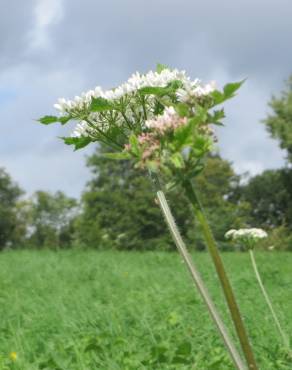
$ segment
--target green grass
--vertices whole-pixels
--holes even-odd
[[[177,254],[152,252],[142,253],[78,251],[59,252],[17,251],[0,253],[0,370],[11,369],[32,370],[39,369],[78,370],[177,369],[222,370],[233,369],[228,356],[198,294]],[[284,351],[270,315],[261,296],[252,271],[248,255],[241,253],[225,253],[223,258],[230,276],[261,370],[292,369],[292,361]],[[292,325],[292,254],[268,252],[256,255],[263,279],[281,321],[291,339]],[[227,313],[209,256],[204,253],[196,253],[194,257],[226,319]],[[8,357],[11,352],[17,352],[17,358],[14,362]]]

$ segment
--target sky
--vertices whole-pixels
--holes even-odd
[[[62,190],[71,196],[79,196],[91,176],[86,166],[86,157],[94,150],[93,146],[83,151],[75,152],[57,137],[67,135],[73,127],[43,126],[35,121],[38,117],[48,114],[55,114],[53,105],[59,97],[71,98],[98,85],[107,88],[116,86],[126,80],[135,71],[145,72],[155,68],[157,62],[185,70],[193,79],[199,77],[204,83],[215,79],[220,87],[231,81],[247,79],[237,96],[226,104],[225,127],[219,129],[219,150],[223,158],[232,162],[237,173],[257,174],[268,168],[279,168],[285,164],[285,153],[280,150],[277,142],[271,139],[261,121],[269,114],[268,102],[273,94],[278,94],[284,89],[284,82],[292,72],[292,50],[291,46],[292,24],[292,0],[199,0],[106,0],[41,0],[9,0],[2,3],[0,17],[0,163],[28,194],[40,189],[51,191]]]

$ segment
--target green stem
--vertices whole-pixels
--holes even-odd
[[[157,197],[159,204],[173,239],[185,263],[200,294],[208,309],[210,315],[218,329],[218,330],[222,337],[226,347],[230,354],[235,366],[239,370],[245,370],[246,368],[236,348],[233,343],[223,322],[217,310],[201,277],[199,272],[187,250],[174,219],[163,191],[161,189],[158,179],[152,174],[151,176],[156,187]]]
[[[123,117],[125,121],[128,126],[128,128],[132,131],[134,127],[130,121],[128,119],[124,111],[121,110],[120,113],[121,111],[122,117]]]
[[[201,225],[204,236],[207,246],[212,258],[228,305],[235,328],[245,357],[248,365],[248,369],[253,370],[257,370],[258,368],[254,356],[240,313],[233,291],[226,272],[215,240],[200,202],[190,181],[186,179],[183,184],[186,194],[192,205],[194,210],[195,216]]]
[[[114,149],[119,150],[123,148],[123,146],[119,144],[119,143],[115,141],[111,138],[110,138],[101,130],[93,123],[87,118],[83,119],[94,129],[99,133],[102,138],[105,138],[105,142],[103,139],[100,139],[98,140],[104,143]]]
[[[270,299],[266,291],[259,273],[254,255],[253,250],[249,248],[249,252],[253,268],[258,282],[261,290],[268,306],[274,319],[277,328],[283,340],[284,345],[288,350],[289,348],[289,340],[288,338],[282,329],[282,328],[276,314],[274,310]]]

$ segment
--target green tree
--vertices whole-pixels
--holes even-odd
[[[243,190],[244,196],[252,205],[252,211],[251,215],[253,219],[258,221],[262,226],[279,226],[287,228],[291,233],[292,227],[292,171],[291,167],[292,159],[292,75],[286,83],[285,89],[277,96],[272,96],[269,105],[272,111],[263,122],[271,136],[279,141],[280,147],[287,152],[288,165],[282,169],[265,171],[264,173],[251,179],[249,183]]]
[[[39,248],[45,247],[54,248],[63,248],[70,247],[74,239],[74,221],[77,215],[77,201],[73,198],[67,197],[63,192],[59,191],[53,194],[43,191],[37,191],[30,200],[29,210],[30,218],[29,226],[28,230],[30,234],[28,241],[29,245]]]
[[[155,201],[155,195],[152,184],[147,174],[142,171],[132,169],[132,165],[127,161],[114,161],[103,156],[104,148],[100,147],[89,159],[87,163],[93,173],[93,177],[82,196],[82,212],[78,220],[77,232],[79,243],[90,247],[101,248],[111,247],[119,249],[170,249],[174,248],[167,231],[159,209]],[[229,162],[222,160],[218,155],[208,158],[204,174],[197,177],[197,185],[201,190],[203,203],[209,214],[219,240],[223,241],[225,231],[239,221],[241,215],[238,206],[229,200],[239,180],[233,171]],[[188,238],[200,249],[204,248],[200,230],[193,221],[193,215],[184,196],[180,190],[176,189],[168,193],[169,203],[174,205],[176,220],[184,236]]]
[[[92,156],[88,158],[87,164],[93,173],[93,177],[82,196],[82,213],[78,221],[78,236],[80,243],[84,244],[90,247],[100,248],[111,247],[119,249],[151,249],[155,243],[163,241],[164,247],[167,248],[168,238],[160,212],[154,200],[154,194],[152,189],[152,185],[146,174],[132,169],[132,164],[128,161],[116,161],[102,157],[105,150],[102,146]]]
[[[282,169],[274,170],[267,170],[260,174],[251,178],[249,182],[241,188],[242,198],[251,205],[250,215],[252,224],[264,228],[269,228],[284,225],[292,228],[292,171],[286,167]]]
[[[7,246],[15,247],[20,243],[23,237],[25,232],[24,228],[20,224],[18,218],[17,206],[19,199],[23,192],[18,185],[14,183],[8,173],[4,169],[0,168],[0,250]]]
[[[239,201],[238,196],[238,191],[240,184],[240,176],[236,175],[230,162],[222,159],[219,155],[213,155],[208,158],[206,162],[204,171],[196,179],[195,185],[198,189],[201,196],[201,201],[206,212],[215,237],[222,248],[230,248],[229,244],[225,240],[224,235],[228,229],[233,228],[240,227],[246,223],[246,216],[249,210],[249,204],[245,201]],[[196,228],[191,228],[188,235],[194,239],[198,248],[203,249],[204,245],[199,226],[194,227]]]
[[[290,162],[292,162],[292,75],[287,82],[285,90],[277,97],[274,95],[269,103],[270,108],[272,109],[272,113],[268,115],[268,116],[263,122],[270,133],[272,137],[278,140],[281,148],[287,151],[287,157]]]

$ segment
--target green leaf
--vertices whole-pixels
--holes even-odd
[[[67,123],[68,121],[72,119],[72,117],[70,116],[61,116],[63,117],[59,117],[58,121],[63,125]]]
[[[224,118],[225,118],[225,113],[223,108],[219,110],[215,110],[213,113],[213,120],[216,121],[220,120]]]
[[[161,73],[163,70],[168,69],[170,68],[168,66],[163,64],[157,63],[156,70],[157,73]]]
[[[109,159],[122,160],[127,160],[132,158],[131,154],[127,152],[117,152],[115,153],[105,153],[101,155]]]
[[[168,82],[167,88],[171,89],[174,92],[179,88],[183,87],[183,85],[182,81],[178,80],[175,80],[171,81],[169,84]]]
[[[161,102],[156,99],[155,98],[154,112],[153,110],[154,115],[158,115],[162,114],[164,110],[164,106]]]
[[[242,80],[242,81],[231,83],[226,84],[223,89],[223,92],[221,92],[217,90],[213,91],[210,95],[212,96],[213,100],[213,106],[220,104],[229,99],[235,96],[235,93],[241,86],[245,81],[246,80]]]
[[[224,93],[223,95],[220,91],[216,90],[214,91],[209,95],[213,98],[214,104],[213,102],[213,106],[220,104],[223,102],[224,102],[225,98]]]
[[[196,116],[189,119],[186,125],[184,125],[175,130],[174,137],[175,141],[175,145],[177,149],[180,149],[187,145],[191,144],[193,141],[193,134],[194,130],[196,127],[198,125],[203,121],[206,114],[206,112],[203,108]]]
[[[129,142],[131,147],[131,150],[133,154],[139,156],[140,151],[138,138],[137,137],[135,134],[131,134],[129,138]]]
[[[46,115],[46,116],[39,118],[38,121],[39,122],[46,125],[58,122],[62,124],[64,124],[68,122],[72,117],[70,116],[64,116],[60,117],[56,116]]]
[[[177,113],[178,113],[180,117],[183,117],[188,116],[189,112],[189,108],[187,104],[183,103],[178,103],[180,104],[175,105],[175,109]]]
[[[89,111],[98,112],[105,111],[113,109],[113,106],[111,102],[106,99],[99,97],[95,98],[92,98],[92,100],[89,109],[91,110]]]
[[[171,155],[170,160],[175,167],[178,168],[183,168],[184,166],[184,161],[182,155],[178,152]]]
[[[238,82],[230,83],[226,84],[223,89],[224,97],[225,95],[225,100],[230,98],[234,96],[234,94],[241,86],[245,81],[245,79],[243,80]]]
[[[160,97],[162,97],[166,95],[170,95],[174,93],[175,93],[176,90],[182,86],[182,82],[178,80],[174,80],[167,84],[168,85],[164,87],[160,87],[156,86],[155,87],[151,86],[146,86],[138,90],[143,95],[154,95]]]
[[[59,117],[55,116],[45,115],[47,116],[42,117],[39,119],[37,120],[41,123],[47,125],[49,124],[58,122]]]
[[[63,139],[64,143],[68,145],[74,145],[74,150],[77,150],[83,148],[89,144],[89,143],[93,141],[91,138],[87,137],[82,137],[83,136],[79,137],[64,137],[60,138]]]
[[[188,139],[190,139],[193,129],[193,125],[188,123],[188,124],[181,127],[176,130],[174,134],[174,138],[176,142],[176,144],[175,142],[177,148],[180,148],[188,142],[191,141]]]
[[[207,120],[209,124],[210,123],[211,123],[222,126],[223,125],[220,120],[224,118],[225,118],[225,113],[223,108],[219,110],[215,110],[214,109],[213,114],[208,114]]]
[[[142,95],[153,95],[162,96],[167,94],[168,92],[168,91],[167,87],[159,87],[145,86],[147,87],[140,88],[139,91]]]
[[[189,172],[189,174],[190,178],[194,177],[198,175],[203,171],[205,167],[203,163],[200,162],[196,164]]]

